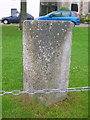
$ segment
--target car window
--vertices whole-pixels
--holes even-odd
[[[62,12],[62,17],[67,17],[71,16],[70,12]]]
[[[52,16],[53,17],[61,17],[61,12],[55,12],[57,13],[53,13]]]
[[[74,17],[76,16],[75,12],[72,12],[71,16]]]
[[[17,17],[21,14],[17,13]]]
[[[18,17],[19,15],[19,13],[18,13],[13,16],[14,17]]]
[[[31,15],[27,13],[27,17],[33,17]]]

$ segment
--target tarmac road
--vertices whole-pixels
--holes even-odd
[[[74,26],[76,27],[90,27],[90,24],[83,24],[82,23],[79,25]],[[8,25],[6,26],[10,25],[15,26],[19,26],[19,24],[4,24],[0,22],[0,25]]]

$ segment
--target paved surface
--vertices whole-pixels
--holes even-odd
[[[83,24],[81,23],[80,25],[76,25],[76,27],[90,27],[90,24]]]
[[[76,27],[90,27],[90,24],[83,24],[82,23],[79,25],[74,26]],[[7,26],[10,25],[15,26],[19,26],[19,24],[7,24]],[[2,24],[0,21],[0,25],[4,25],[6,24]]]
[[[0,25],[5,26],[19,26],[19,24],[6,24],[0,23]]]

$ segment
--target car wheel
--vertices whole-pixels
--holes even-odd
[[[10,22],[8,20],[4,20],[3,22],[4,24],[8,24]]]

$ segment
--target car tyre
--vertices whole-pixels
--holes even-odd
[[[5,20],[3,20],[4,25],[5,24],[9,24],[9,22],[6,18]]]

